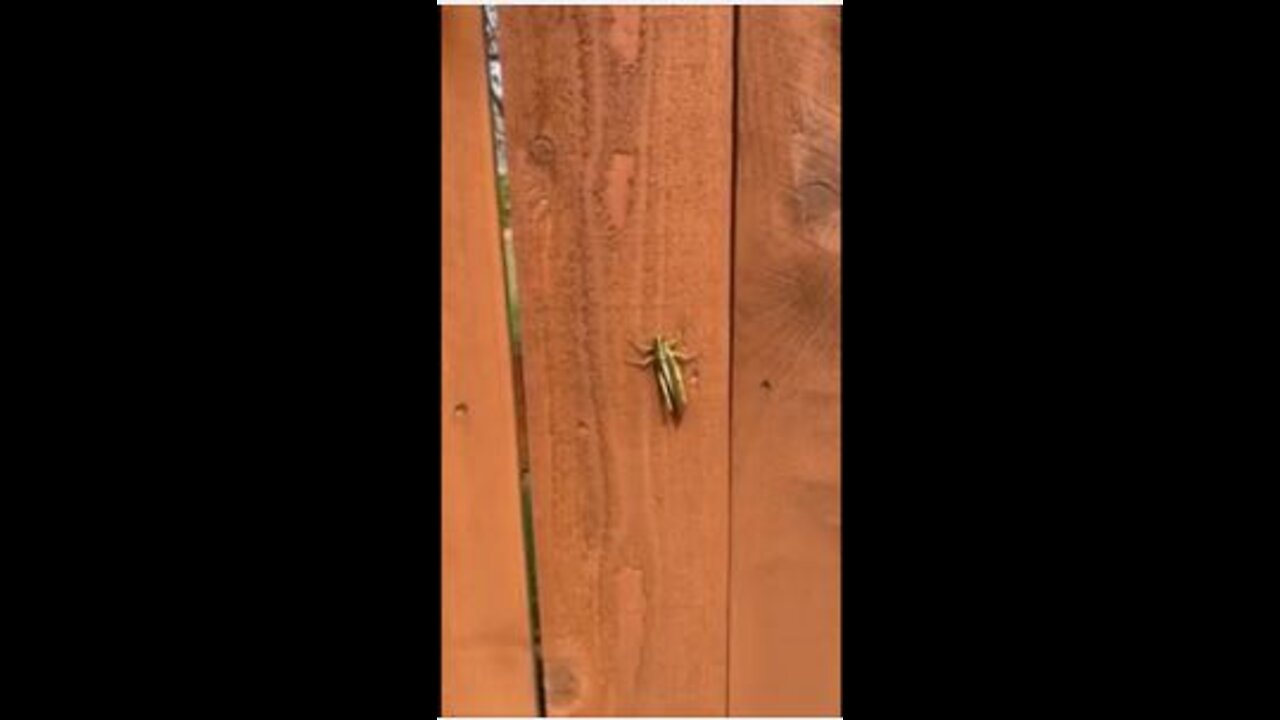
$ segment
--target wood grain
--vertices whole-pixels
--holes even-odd
[[[442,702],[444,715],[534,716],[537,711],[519,499],[516,426],[504,289],[480,7],[442,7],[442,355],[442,627]]]
[[[525,380],[547,702],[549,715],[723,715],[727,702],[728,425],[732,95],[732,9],[642,7],[503,7],[501,25],[513,203],[512,218],[519,270]],[[664,421],[653,373],[625,364],[637,357],[627,341],[643,341],[661,332],[683,333],[688,347],[702,357],[689,368],[690,406],[680,426]]]
[[[734,715],[838,715],[840,711],[840,190],[840,9],[833,7],[742,7],[738,25],[738,127],[734,286],[732,568],[730,651],[730,713]]]

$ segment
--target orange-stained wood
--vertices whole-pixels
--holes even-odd
[[[742,7],[738,27],[738,159],[734,283],[732,597],[730,643],[730,712],[734,715],[837,716],[840,712],[840,195],[840,7]]]
[[[447,7],[442,9],[442,148],[442,191],[443,375],[441,419],[443,448],[442,529],[442,702],[444,715],[534,716],[537,710],[520,513],[516,427],[506,312],[480,7]]]
[[[511,173],[512,217],[518,262],[541,623],[548,709],[550,715],[723,715],[726,705],[729,436],[729,340],[732,111],[732,9],[727,7],[510,7],[501,9],[501,41]],[[643,342],[664,333],[683,333],[688,349],[701,357],[685,369],[691,399],[680,426],[665,420],[653,372],[625,364],[638,357],[627,341]]]

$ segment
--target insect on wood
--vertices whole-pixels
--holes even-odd
[[[688,398],[681,370],[681,364],[696,359],[696,355],[686,355],[678,350],[682,340],[667,338],[660,335],[654,338],[648,347],[632,342],[633,347],[646,358],[643,362],[629,361],[630,364],[640,367],[653,366],[655,375],[663,405],[667,414],[677,421],[681,418],[687,405]]]

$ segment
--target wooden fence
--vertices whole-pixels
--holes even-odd
[[[442,9],[442,174],[444,286],[443,696],[446,715],[537,715],[539,694],[549,715],[837,715],[840,707],[840,9],[836,7],[506,7],[500,11],[507,139],[522,332],[523,418],[515,413],[479,8]],[[637,358],[630,345],[662,333],[681,334],[698,359],[686,367],[691,403],[681,424],[665,421],[652,374],[626,363]],[[526,427],[532,486],[538,613],[531,617],[519,504],[517,423]],[[535,659],[531,619],[540,627],[540,658]]]

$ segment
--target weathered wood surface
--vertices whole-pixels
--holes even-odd
[[[442,708],[445,715],[533,716],[537,711],[519,499],[516,425],[507,327],[480,7],[448,7],[441,9],[442,71],[442,402]]]
[[[738,118],[734,290],[732,560],[730,652],[730,713],[736,715],[837,715],[840,710],[840,216],[840,8],[831,7],[741,7],[738,26]]]
[[[508,7],[501,11],[501,39],[513,201],[512,218],[519,270],[525,380],[548,712],[552,715],[723,715],[726,705],[729,442],[729,335],[732,138],[732,8],[649,7]],[[628,340],[644,341],[661,332],[683,333],[688,347],[702,357],[687,370],[692,402],[679,427],[664,421],[652,372],[625,364],[637,358]]]

